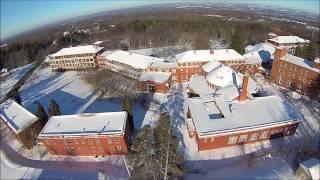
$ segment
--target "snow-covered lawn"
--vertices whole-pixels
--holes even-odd
[[[10,71],[6,73],[0,75],[0,100],[3,98],[23,76],[33,68],[33,64],[29,64],[18,68],[13,69]]]
[[[187,174],[184,179],[192,179],[196,180],[200,179],[202,180],[217,179],[241,179],[245,180],[252,179],[273,179],[292,180],[299,179],[293,175],[294,173],[290,167],[282,160],[279,158],[273,158],[271,159],[258,159],[254,161],[252,166],[250,168],[246,163],[233,164],[229,166],[224,166],[218,169],[211,171],[207,173],[191,174]]]

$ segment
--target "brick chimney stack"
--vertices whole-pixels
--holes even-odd
[[[278,47],[275,49],[274,56],[272,64],[271,74],[271,78],[270,78],[272,82],[276,83],[277,79],[279,75],[279,71],[281,58],[287,55],[288,54],[288,50],[284,47]]]
[[[247,89],[248,85],[249,77],[248,73],[245,73],[243,77],[242,85],[240,93],[239,100],[241,102],[246,100],[247,98]]]

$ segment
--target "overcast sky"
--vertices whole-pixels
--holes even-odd
[[[182,2],[173,0],[169,1],[151,0],[131,0],[127,1],[123,0],[114,1],[102,0],[33,0],[1,0],[1,39],[4,38],[9,37],[18,33],[23,32],[42,25],[64,20],[70,18],[93,13],[103,11],[125,8],[145,5]],[[300,10],[320,15],[319,14],[319,0],[246,0],[240,2],[247,3],[263,4]],[[197,2],[205,2],[209,0],[200,0]],[[226,2],[221,0],[216,0],[216,2]]]

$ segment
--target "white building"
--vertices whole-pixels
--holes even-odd
[[[94,68],[97,66],[96,63],[96,56],[104,49],[103,47],[99,47],[92,45],[88,45],[84,46],[80,46],[67,48],[64,48],[57,52],[48,56],[49,58],[48,62],[53,71],[62,70],[81,70],[90,68]]]
[[[162,59],[153,57],[139,54],[120,50],[117,50],[113,51],[106,51],[99,56],[98,61],[100,67],[106,68],[110,70],[115,72],[119,72],[125,75],[134,79],[138,79],[148,68],[153,62],[158,61],[165,61]]]
[[[289,53],[294,54],[296,47],[300,46],[304,46],[309,44],[310,42],[309,40],[301,38],[297,36],[276,36],[276,37],[269,39],[266,41],[272,44],[276,47],[283,46],[289,49]]]

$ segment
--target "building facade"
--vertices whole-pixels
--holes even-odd
[[[103,47],[100,47],[92,45],[87,45],[89,46],[81,46],[66,48],[61,49],[61,50],[54,54],[49,55],[48,63],[53,71],[75,70],[82,70],[95,68],[97,67],[96,60],[97,55],[99,55],[103,49]]]
[[[145,92],[149,92],[166,93],[168,92],[171,86],[171,84],[172,74],[167,72],[155,72],[149,71],[142,74],[139,79],[138,86],[139,90]]]
[[[301,94],[308,95],[308,88],[314,83],[320,83],[320,62],[312,62],[292,55],[288,54],[288,49],[284,47],[281,47],[276,49],[272,66],[270,81],[278,85],[295,91]]]
[[[127,112],[112,112],[110,113],[103,113],[83,114],[75,115],[55,116],[51,117],[39,136],[39,139],[46,147],[51,155],[87,156],[119,155],[128,154],[130,133],[129,122],[127,120]]]

